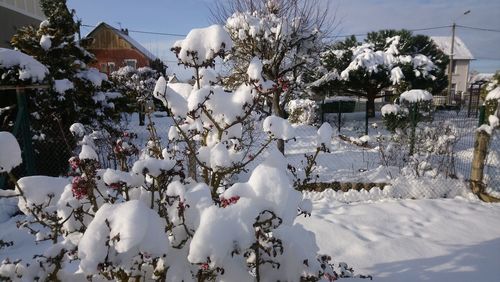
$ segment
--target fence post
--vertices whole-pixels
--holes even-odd
[[[414,154],[416,134],[416,127],[417,121],[416,123],[418,107],[418,102],[413,105],[412,104],[411,114],[410,112],[411,120],[411,126],[410,145],[410,156],[412,156]]]
[[[31,130],[29,122],[29,113],[27,107],[27,101],[26,94],[25,90],[21,88],[17,88],[16,93],[18,106],[18,110],[14,127],[13,132],[14,135],[22,140],[22,145],[21,143],[23,157],[23,161],[25,165],[26,175],[35,175],[35,162],[34,153],[32,145],[32,139]]]
[[[479,111],[480,109],[479,117],[478,126],[480,126],[485,123],[485,121],[486,109],[484,105],[481,105]]]
[[[488,153],[488,149],[490,138],[489,134],[481,130],[476,133],[476,139],[474,145],[473,157],[471,173],[470,179],[472,192],[478,195],[484,191],[485,187],[483,180],[485,161]]]
[[[500,201],[500,199],[497,199],[486,194],[485,191],[486,186],[483,182],[485,162],[488,154],[489,144],[491,136],[483,130],[478,130],[476,134],[476,139],[474,145],[473,157],[471,173],[470,180],[470,185],[472,192],[478,196],[482,200],[486,202],[496,202]],[[482,105],[480,109],[479,122],[479,126],[485,124],[485,117],[486,107]]]
[[[338,114],[337,112],[338,116],[338,132],[340,135],[341,129],[341,121],[342,117],[341,119],[342,102],[340,99],[338,102]]]

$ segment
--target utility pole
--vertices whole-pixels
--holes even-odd
[[[449,57],[450,59],[448,69],[448,101],[450,101],[452,92],[452,83],[453,69],[454,49],[455,39],[456,21],[462,16],[469,14],[472,10],[467,10],[461,15],[456,18],[453,22],[452,27],[451,48]]]
[[[452,27],[451,47],[450,54],[449,58],[450,58],[448,70],[448,100],[449,102],[451,98],[452,100],[452,85],[453,65],[454,52],[455,34],[456,24],[457,23],[453,22]]]

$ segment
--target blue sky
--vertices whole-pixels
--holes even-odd
[[[385,28],[401,28],[414,29],[450,25],[455,18],[460,25],[500,30],[500,1],[496,0],[322,0],[331,2],[339,25],[335,32],[340,35],[364,33]],[[85,24],[94,25],[103,21],[116,27],[121,27],[133,30],[143,30],[167,33],[186,34],[193,28],[203,27],[210,24],[210,17],[209,6],[213,0],[68,0],[68,7],[76,10],[77,14]],[[457,34],[469,48],[477,60],[473,61],[471,68],[483,72],[493,72],[500,69],[500,32],[494,32],[457,28]],[[181,72],[175,64],[173,55],[168,51],[170,47],[179,37],[131,33],[130,35],[160,57],[167,60],[171,72]],[[428,35],[451,35],[451,27],[419,32]],[[91,28],[82,28],[83,36],[89,32]],[[471,10],[471,14],[460,16],[465,10]]]

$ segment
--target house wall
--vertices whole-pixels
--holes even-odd
[[[126,66],[125,61],[127,59],[134,59],[138,61],[136,67],[138,68],[151,65],[149,63],[149,59],[143,56],[141,53],[134,49],[89,49],[89,53],[90,52],[94,54],[97,60],[96,62],[90,65],[102,71],[101,64],[115,63],[115,70],[116,70],[124,66]],[[110,70],[103,71],[109,74]]]
[[[38,26],[43,19],[45,18],[41,10],[39,0],[0,0],[0,47],[7,48],[11,48],[10,44],[10,40],[19,27],[30,25]]]
[[[105,70],[102,68],[102,64],[114,63],[116,70],[126,65],[125,60],[130,59],[137,61],[136,68],[148,66],[150,65],[150,60],[130,44],[115,33],[115,31],[103,27],[97,29],[92,35],[93,41],[88,50],[96,56],[97,62],[91,64],[91,66],[109,74],[109,73],[114,70],[109,68]]]
[[[460,92],[464,95],[468,90],[468,84],[469,70],[470,60],[454,60],[456,65],[455,71],[452,75],[452,83],[457,85],[455,89],[456,93]],[[446,72],[448,75],[448,66]]]

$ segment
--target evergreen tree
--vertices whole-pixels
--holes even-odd
[[[448,60],[447,56],[436,46],[428,36],[420,35],[413,35],[409,30],[383,30],[369,33],[364,42],[360,42],[353,36],[332,45],[322,56],[322,62],[323,68],[316,75],[317,80],[313,84],[315,91],[320,91],[333,86],[344,92],[367,98],[367,115],[373,118],[375,111],[375,98],[384,97],[382,90],[391,87],[397,94],[410,89],[425,89],[434,94],[440,94],[442,90],[446,88],[447,82],[445,71]],[[330,79],[324,79],[325,75]]]
[[[107,92],[113,88],[105,74],[86,66],[95,58],[85,48],[89,42],[85,40],[75,41],[75,35],[78,31],[78,24],[73,20],[74,12],[67,8],[65,0],[43,0],[39,2],[47,19],[41,23],[39,27],[29,26],[21,28],[13,37],[11,41],[12,46],[27,54],[32,56],[48,67],[49,71],[50,88],[31,93],[29,101],[33,119],[32,128],[36,141],[37,160],[43,160],[44,164],[48,163],[61,164],[71,156],[71,151],[75,145],[68,136],[68,129],[73,123],[78,122],[110,130],[113,124],[109,122],[111,117],[116,117],[114,110],[115,104],[111,100],[118,98],[120,94]],[[39,172],[52,175],[57,175],[65,172],[66,168],[61,166],[48,168],[39,165]],[[57,144],[66,144],[63,148]]]

